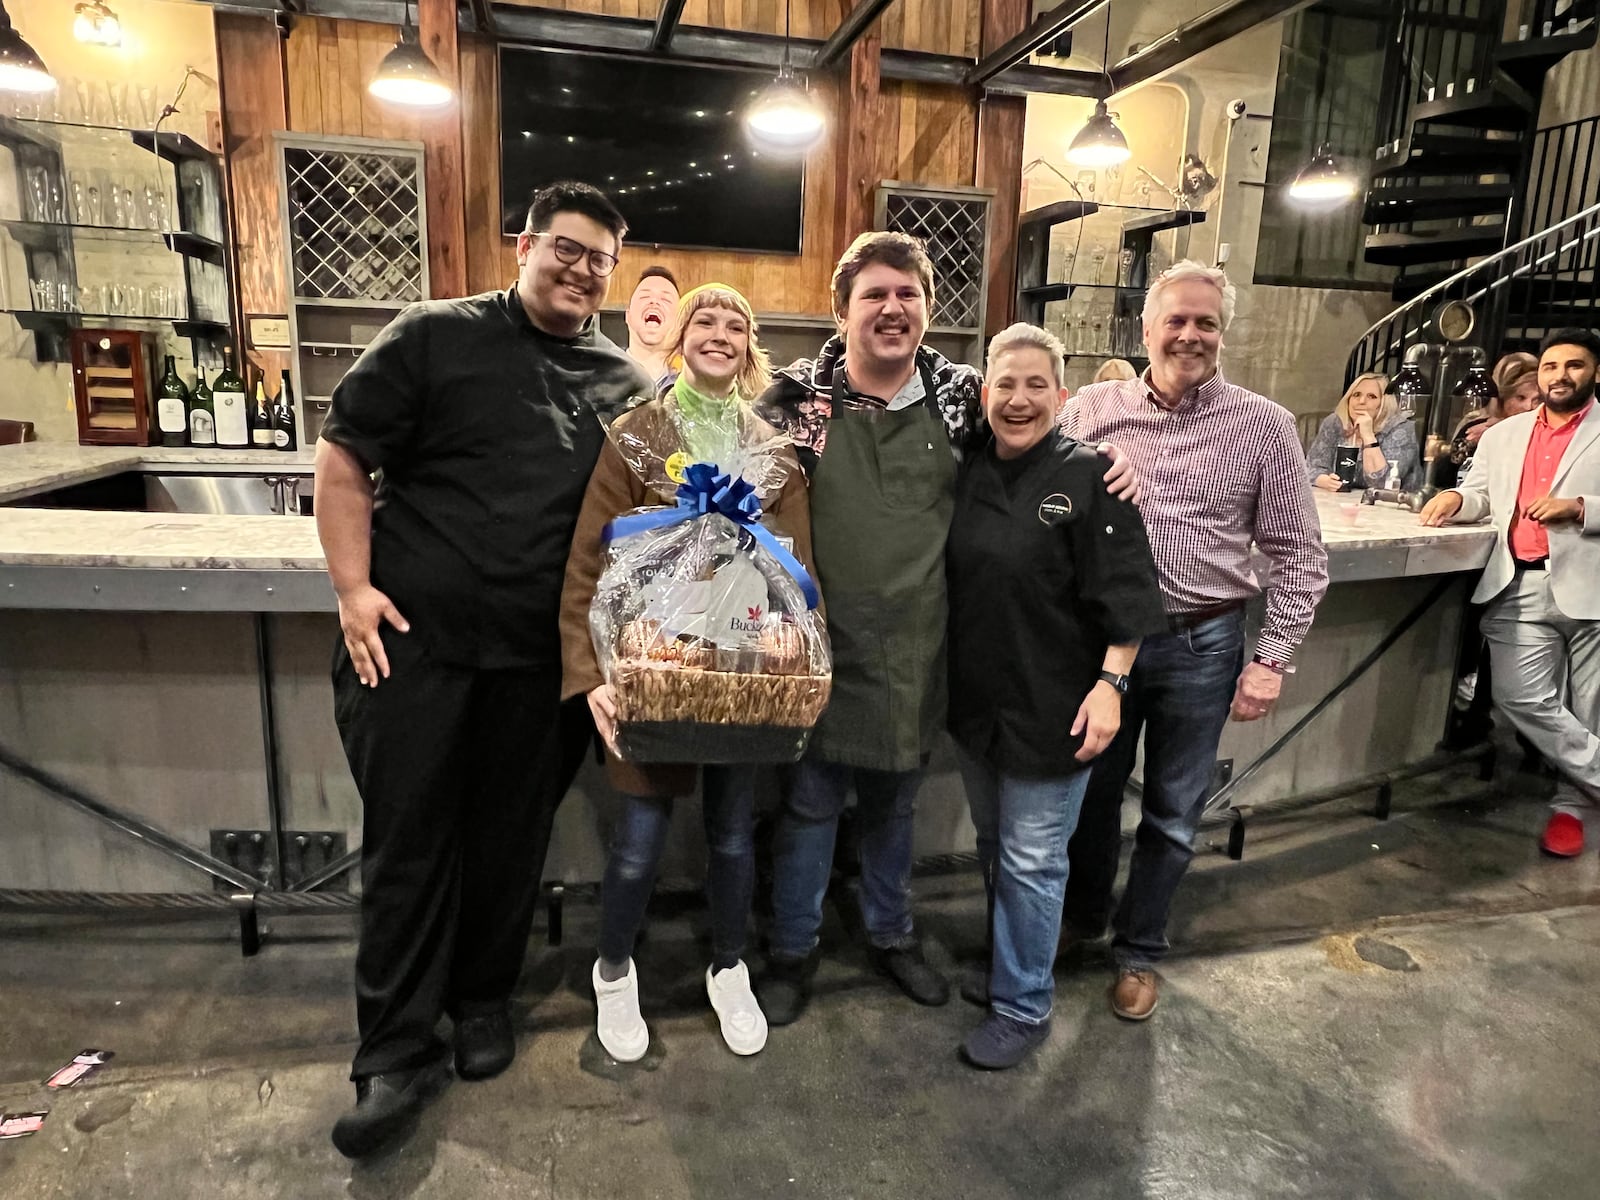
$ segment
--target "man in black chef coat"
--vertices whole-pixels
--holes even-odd
[[[343,637],[334,659],[336,720],[364,806],[361,933],[356,968],[359,1047],[352,1067],[358,1104],[335,1124],[332,1140],[348,1157],[369,1154],[399,1134],[422,1104],[431,1070],[451,1052],[435,1031],[441,1014],[452,1017],[455,1070],[464,1079],[488,1078],[507,1068],[515,1050],[508,1002],[521,969],[555,809],[593,733],[584,704],[561,706],[557,608],[573,526],[604,436],[599,416],[651,388],[640,366],[599,332],[597,318],[627,225],[607,197],[587,185],[560,182],[536,193],[517,243],[518,279],[507,291],[411,305],[373,341],[337,389],[317,448],[316,521],[337,595]]]

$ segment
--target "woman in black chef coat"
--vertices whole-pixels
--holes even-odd
[[[949,584],[950,716],[985,874],[993,896],[988,1014],[961,1044],[967,1061],[992,1070],[1013,1066],[1048,1036],[1053,995],[1053,967],[1068,869],[1067,850],[1085,793],[1091,760],[1107,746],[1120,726],[1122,698],[1141,638],[1168,628],[1151,553],[1137,508],[1108,495],[1095,451],[1063,435],[1054,424],[1065,395],[1062,345],[1044,329],[1017,323],[992,339],[983,397],[992,439],[964,466],[946,553]]]

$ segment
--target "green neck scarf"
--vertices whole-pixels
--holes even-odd
[[[672,387],[677,409],[676,425],[683,442],[683,451],[693,460],[728,465],[738,442],[740,401],[735,387],[724,399],[709,396],[690,385],[681,372]]]

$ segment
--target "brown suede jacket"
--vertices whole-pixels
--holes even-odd
[[[649,486],[637,476],[609,437],[602,449],[585,493],[569,553],[560,605],[560,630],[563,665],[562,698],[585,694],[604,683],[590,633],[589,612],[605,557],[600,535],[607,522],[636,508],[675,505],[676,499]],[[783,489],[775,497],[762,497],[762,524],[777,536],[793,539],[793,553],[815,578],[806,480],[791,447],[779,452],[790,469]],[[681,764],[627,764],[608,750],[606,756],[608,780],[616,790],[632,795],[660,797],[688,794],[695,789],[696,768]],[[631,410],[614,424],[613,429],[639,438],[663,459],[678,448],[679,439],[670,419],[671,394]]]

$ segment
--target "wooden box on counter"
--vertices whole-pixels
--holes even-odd
[[[158,348],[155,336],[149,332],[111,329],[75,329],[70,331],[70,352],[79,441],[83,445],[150,445],[159,441],[154,414],[155,367]]]

